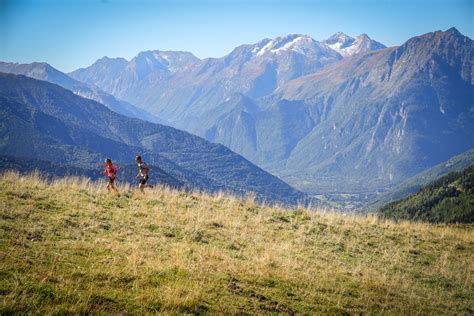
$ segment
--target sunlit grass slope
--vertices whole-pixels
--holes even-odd
[[[243,201],[223,195],[209,196],[197,193],[192,194],[161,188],[148,191],[145,196],[123,187],[120,195],[108,194],[99,184],[73,178],[48,183],[35,176],[20,176],[14,173],[0,175],[0,280],[1,314],[32,312],[41,314],[68,313],[126,313],[137,314],[163,312],[168,313],[238,313],[318,313],[463,314],[473,314],[474,235],[472,226],[439,226],[418,223],[382,221],[374,217],[351,217],[301,209],[291,211],[257,205],[250,199]]]

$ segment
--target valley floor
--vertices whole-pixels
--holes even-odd
[[[0,314],[17,313],[126,313],[137,314],[161,312],[170,313],[188,312],[253,313],[277,312],[290,313],[326,313],[454,314],[473,314],[474,227],[467,225],[433,225],[418,223],[382,221],[375,216],[357,217],[299,209],[292,211],[256,205],[251,198],[243,201],[222,195],[190,194],[164,188],[149,190],[145,196],[123,187],[120,195],[105,192],[104,186],[83,179],[69,178],[47,183],[35,175],[23,176],[13,173],[0,175]]]

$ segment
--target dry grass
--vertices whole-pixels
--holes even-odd
[[[156,188],[145,195],[123,187],[120,195],[105,192],[104,186],[84,179],[70,178],[47,183],[37,175],[21,176],[14,173],[5,173],[0,178],[0,276],[1,314],[22,313],[58,314],[65,313],[209,313],[260,313],[271,312],[292,313],[449,314],[473,314],[474,235],[472,226],[438,226],[418,223],[381,221],[376,216],[358,217],[301,208],[292,211],[256,205],[251,197],[244,201],[221,194],[211,196],[198,193],[189,194],[164,188]]]

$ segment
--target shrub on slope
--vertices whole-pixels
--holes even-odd
[[[424,187],[418,192],[413,194],[406,198],[389,204],[380,209],[380,213],[386,218],[401,219],[419,220],[437,223],[474,223],[474,165],[460,172],[453,172],[444,176]]]

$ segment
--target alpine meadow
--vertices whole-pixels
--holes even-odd
[[[22,176],[17,173],[6,173],[0,178],[2,215],[1,247],[2,257],[1,273],[2,313],[77,314],[217,313],[246,314],[276,313],[335,314],[473,314],[474,237],[471,226],[400,222],[380,219],[376,216],[346,216],[321,209],[298,208],[291,210],[257,204],[252,197],[240,199],[222,194],[187,193],[163,187],[156,188],[144,195],[125,189],[119,198],[104,192],[102,184],[75,177],[46,182],[36,174]]]
[[[0,310],[0,315],[134,315],[175,314],[262,315],[474,315],[474,6],[471,0],[337,0],[216,1],[126,0],[6,0],[0,2]]]

